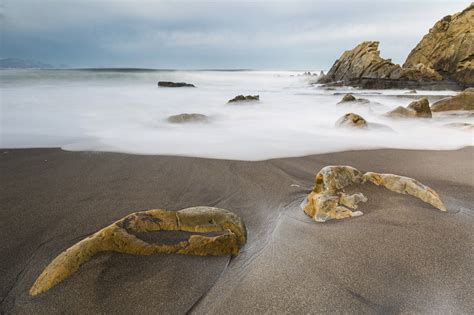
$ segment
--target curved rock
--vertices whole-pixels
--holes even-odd
[[[96,254],[100,252],[109,251],[138,255],[151,255],[157,253],[172,253],[205,256],[237,255],[241,247],[245,245],[247,237],[246,227],[241,219],[230,211],[218,208],[208,207],[195,207],[176,211],[169,211],[161,209],[157,209],[133,213],[104,228],[72,246],[55,258],[45,269],[37,279],[29,291],[30,295],[37,295],[50,289],[77,271],[81,265],[89,260]],[[174,244],[158,244],[146,242],[138,237],[139,233],[162,231],[181,231],[199,233],[214,233],[215,235],[205,235],[193,234],[187,240]]]
[[[408,194],[417,197],[425,202],[430,204],[434,207],[442,211],[447,211],[445,206],[436,192],[429,187],[412,178],[391,174],[383,174],[372,172],[368,172],[363,175],[365,181],[368,181],[376,185],[381,185],[390,190],[397,193],[404,194]]]
[[[403,66],[405,68],[416,67],[420,64],[446,76],[452,77],[455,80],[465,85],[474,85],[474,33],[473,29],[474,13],[474,3],[471,3],[469,7],[457,14],[446,16],[437,22],[410,53],[407,58]]]
[[[442,99],[432,104],[431,111],[436,112],[456,110],[461,110],[474,111],[474,92],[467,88],[466,90],[454,96]]]
[[[441,211],[446,211],[446,208],[438,195],[435,191],[412,178],[390,174],[381,174],[372,172],[368,172],[363,175],[359,170],[349,166],[326,166],[320,170],[316,176],[315,185],[312,191],[307,197],[306,202],[303,207],[304,212],[318,222],[325,222],[332,219],[340,219],[362,215],[362,211],[351,211],[358,208],[358,203],[367,201],[367,198],[361,193],[349,195],[345,193],[344,188],[350,185],[364,183],[368,181],[377,185],[381,185],[392,191],[403,194],[409,194],[418,198],[430,204]]]
[[[171,123],[185,123],[200,122],[204,122],[208,121],[208,116],[202,114],[194,113],[184,113],[182,114],[169,116],[167,120]]]

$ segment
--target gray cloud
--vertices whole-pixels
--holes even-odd
[[[383,57],[390,57],[396,62],[402,62],[408,53],[435,22],[445,15],[457,12],[468,6],[469,1],[236,1],[61,1],[5,0],[0,12],[2,27],[2,42],[1,57],[13,57],[35,59],[55,64],[64,63],[77,67],[100,66],[116,66],[170,68],[240,68],[307,69],[328,68],[343,50],[351,48],[362,40],[380,40]]]

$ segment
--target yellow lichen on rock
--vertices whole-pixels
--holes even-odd
[[[367,198],[361,193],[349,195],[344,192],[344,188],[353,184],[361,184],[367,181],[371,182],[377,185],[381,185],[392,191],[403,194],[408,194],[416,197],[443,211],[447,210],[437,193],[429,187],[412,178],[390,174],[381,174],[372,172],[368,172],[363,175],[359,170],[349,166],[326,166],[320,170],[316,176],[315,185],[312,192],[307,197],[306,202],[303,207],[304,212],[318,222],[324,222],[333,219],[342,219],[362,215],[362,211],[351,211],[358,208],[358,203],[367,201]]]
[[[32,296],[37,295],[50,289],[77,271],[81,265],[89,260],[96,254],[100,252],[109,251],[138,255],[149,255],[157,253],[173,253],[204,256],[236,255],[246,242],[247,234],[245,225],[239,217],[230,211],[218,208],[208,207],[193,207],[174,212],[161,209],[157,209],[133,213],[104,228],[69,248],[54,259],[45,269],[37,279],[29,291]],[[180,231],[200,233],[219,233],[215,236],[199,235],[192,235],[186,240],[172,245],[149,243],[134,235],[137,233],[163,231]]]

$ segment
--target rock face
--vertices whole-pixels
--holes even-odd
[[[163,81],[159,81],[158,84],[159,87],[196,87],[192,84],[191,84],[183,82],[177,82]]]
[[[394,64],[388,59],[384,59],[380,57],[380,52],[378,48],[380,42],[374,41],[364,41],[353,49],[344,52],[338,60],[334,64],[326,75],[319,80],[320,83],[325,83],[341,81],[348,85],[362,78],[379,78],[396,79],[400,77],[401,67],[398,65]]]
[[[434,207],[442,211],[446,211],[446,208],[438,195],[435,191],[412,178],[390,174],[384,174],[369,172],[363,174],[358,170],[350,166],[326,166],[320,170],[316,176],[315,185],[311,193],[307,197],[306,203],[303,207],[304,212],[317,222],[325,222],[332,219],[340,219],[358,216],[364,214],[360,211],[352,211],[358,208],[358,203],[367,201],[367,198],[361,193],[357,193],[350,195],[345,193],[344,188],[353,184],[361,184],[368,181],[378,186],[380,185],[392,191],[402,194],[408,194],[416,197],[430,204]]]
[[[455,110],[463,110],[474,111],[474,91],[471,89],[467,89],[455,96],[442,99],[432,104],[431,109],[434,112],[448,111]]]
[[[363,104],[371,102],[367,99],[363,98],[357,98],[352,95],[353,94],[346,94],[341,100],[341,101],[337,103],[339,104],[352,102],[365,103]]]
[[[205,256],[237,255],[241,247],[245,245],[247,237],[247,233],[245,225],[239,217],[230,211],[218,208],[208,207],[194,207],[176,211],[169,211],[161,209],[151,210],[133,213],[119,220],[77,243],[63,252],[50,263],[36,280],[30,290],[30,295],[38,295],[50,289],[77,271],[81,265],[89,260],[98,252],[111,251],[135,255],[151,255],[157,253],[172,253]],[[185,241],[181,241],[174,244],[164,244],[150,243],[141,238],[142,233],[164,231],[182,231],[194,233]]]
[[[432,113],[430,108],[428,98],[424,97],[420,99],[412,102],[406,107],[407,108],[400,106],[389,112],[385,114],[387,116],[397,118],[432,118]]]
[[[472,22],[474,18],[474,4],[472,4],[462,12],[452,16],[448,16],[439,21],[412,51],[403,66],[392,63],[390,59],[383,59],[380,55],[378,41],[369,41],[363,42],[351,50],[345,51],[334,64],[326,75],[320,78],[318,83],[351,85],[366,88],[416,88],[433,89],[446,88],[453,89],[461,87],[474,85],[474,35]]]
[[[202,114],[194,113],[182,113],[184,114],[174,115],[167,118],[168,122],[173,123],[185,123],[200,122],[204,122],[208,121],[208,116]]]
[[[239,102],[260,101],[259,100],[259,95],[249,95],[245,96],[243,95],[239,95],[235,97],[234,98],[229,100],[228,103]]]
[[[337,120],[336,124],[336,127],[343,127],[356,128],[363,129],[368,128],[368,124],[366,120],[361,116],[357,114],[353,113],[348,113],[343,116]]]
[[[456,81],[464,85],[474,85],[474,34],[473,30],[474,12],[474,2],[471,5],[460,13],[446,16],[435,24],[412,51],[408,56],[403,66],[405,68],[415,67],[420,64],[424,65],[445,76],[450,77]]]

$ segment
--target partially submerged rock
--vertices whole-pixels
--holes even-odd
[[[196,87],[192,84],[191,84],[183,82],[177,82],[163,81],[159,81],[158,84],[159,87]]]
[[[448,111],[457,110],[461,110],[474,111],[474,91],[470,90],[471,89],[466,89],[466,90],[454,96],[442,99],[432,104],[431,111],[435,112]]]
[[[405,94],[417,94],[417,91],[415,90],[411,90],[404,93]]]
[[[421,99],[411,102],[406,108],[401,106],[398,107],[393,110],[386,113],[385,115],[389,117],[396,118],[432,118],[432,115],[428,99],[425,97],[421,98]]]
[[[209,118],[205,115],[196,113],[184,113],[182,114],[169,116],[167,120],[171,123],[183,123],[202,122],[207,122]]]
[[[393,129],[386,125],[377,123],[370,122],[366,121],[363,117],[357,114],[353,113],[347,113],[336,121],[335,126],[339,128],[355,128],[363,130],[370,129],[377,129],[385,131],[393,131]]]
[[[239,95],[235,97],[234,98],[229,100],[228,103],[239,102],[260,101],[259,100],[259,95],[249,95],[245,96],[243,95]]]
[[[446,208],[437,193],[430,188],[411,178],[390,174],[382,174],[371,172],[363,174],[358,170],[349,166],[326,166],[320,170],[316,176],[315,185],[311,193],[307,197],[305,205],[303,207],[304,212],[311,217],[317,222],[325,222],[332,219],[340,219],[358,216],[364,214],[360,211],[352,211],[358,208],[358,203],[367,201],[367,198],[361,193],[357,193],[350,195],[345,193],[344,188],[353,184],[361,184],[368,181],[377,185],[381,185],[392,191],[403,194],[409,194],[418,198],[430,204],[441,211],[446,211]]]
[[[424,97],[420,99],[412,102],[407,106],[407,110],[408,109],[414,110],[416,114],[415,115],[416,117],[427,118],[432,118],[432,115],[428,99]]]
[[[366,120],[361,116],[357,114],[353,113],[347,113],[336,121],[336,127],[340,127],[361,128],[367,128],[368,124]]]
[[[208,256],[237,255],[241,247],[245,245],[247,237],[246,227],[241,219],[230,211],[218,208],[208,207],[194,207],[176,211],[170,211],[158,209],[133,213],[104,228],[69,248],[54,259],[45,269],[37,279],[29,291],[30,295],[37,295],[50,289],[77,271],[81,265],[89,260],[98,252],[111,251],[136,255],[151,255],[157,253],[173,253],[202,256]],[[191,235],[187,240],[171,244],[162,244],[150,243],[138,237],[141,233],[164,231],[181,231],[197,233],[214,233],[214,235],[196,234]]]
[[[367,99],[363,98],[357,98],[355,97],[351,94],[346,94],[341,100],[338,104],[347,103],[355,102],[362,103],[367,103],[371,102]]]
[[[474,131],[474,124],[470,123],[466,123],[454,122],[453,123],[449,123],[444,125],[446,127],[460,130],[465,131]]]

